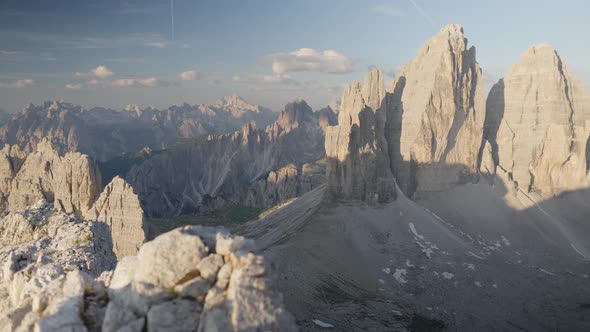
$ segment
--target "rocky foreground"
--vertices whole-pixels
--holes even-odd
[[[169,232],[142,246],[136,256],[127,256],[117,263],[116,258],[108,241],[109,230],[103,222],[85,221],[59,211],[54,211],[51,204],[41,201],[29,209],[9,215],[1,221],[0,238],[2,248],[0,252],[0,330],[5,331],[122,331],[297,331],[293,316],[284,309],[281,295],[273,288],[275,275],[272,267],[260,256],[254,254],[254,242],[240,237],[232,237],[224,228],[186,227]]]

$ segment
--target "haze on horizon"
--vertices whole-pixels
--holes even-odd
[[[161,107],[184,103],[209,103],[224,95],[237,93],[250,102],[280,110],[286,102],[297,98],[304,99],[317,110],[340,97],[344,83],[363,78],[369,67],[378,66],[389,75],[388,80],[412,57],[423,43],[448,23],[461,23],[470,37],[469,44],[475,45],[487,87],[501,77],[529,45],[545,41],[555,47],[574,73],[586,86],[590,86],[590,65],[587,60],[588,46],[585,42],[590,26],[587,3],[579,0],[559,1],[536,1],[534,7],[528,2],[498,1],[474,4],[465,0],[440,1],[416,0],[365,1],[305,0],[286,2],[224,0],[204,3],[185,0],[132,0],[58,1],[7,0],[0,5],[0,108],[13,113],[29,102],[40,103],[46,100],[63,99],[87,107],[100,106],[120,109],[131,103]]]

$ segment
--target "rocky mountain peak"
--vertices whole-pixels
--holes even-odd
[[[330,196],[338,200],[360,200],[371,204],[388,202],[396,197],[396,185],[391,171],[388,153],[388,144],[385,138],[384,129],[386,122],[386,115],[383,109],[379,108],[384,91],[383,82],[383,74],[378,70],[373,70],[367,75],[363,86],[357,80],[344,89],[337,126],[326,127],[325,145],[327,160],[327,177]]]
[[[590,93],[570,72],[558,53],[549,44],[538,44],[530,47],[521,55],[520,59],[492,89],[487,101],[486,120],[486,140],[490,143],[492,158],[496,163],[498,175],[507,183],[507,187],[523,192],[536,192],[551,195],[588,186],[586,147],[590,130]]]
[[[298,128],[306,123],[310,123],[313,119],[313,111],[309,105],[303,100],[297,100],[287,104],[284,109],[280,114],[276,122],[284,131],[288,132],[295,128]]]
[[[214,104],[214,106],[219,107],[233,107],[246,109],[253,110],[257,110],[259,106],[253,105],[251,104],[246,101],[240,96],[236,94],[231,94],[233,95],[225,96],[217,100]]]
[[[128,112],[133,113],[138,117],[142,117],[141,116],[143,112],[139,105],[135,104],[130,104],[126,106],[124,110]]]
[[[385,97],[385,91],[384,76],[382,71],[378,68],[374,68],[366,75],[364,83],[361,89],[362,95],[365,101],[365,104],[371,108],[371,109],[376,110],[380,107],[384,97]]]

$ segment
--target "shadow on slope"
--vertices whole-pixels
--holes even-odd
[[[589,313],[583,306],[590,297],[590,264],[584,257],[590,237],[588,198],[590,190],[570,193],[538,202],[536,206],[519,210],[515,203],[503,199],[506,190],[498,180],[494,187],[483,180],[454,188],[417,202],[409,200],[398,190],[398,200],[382,206],[368,206],[362,203],[335,203],[324,199],[325,187],[319,188],[278,209],[262,219],[245,225],[239,232],[256,239],[259,247],[276,262],[283,274],[279,284],[289,309],[294,312],[304,329],[314,330],[313,318],[336,325],[336,330],[409,330],[414,315],[442,320],[450,330],[523,330],[546,331],[557,329],[567,331],[590,329]]]

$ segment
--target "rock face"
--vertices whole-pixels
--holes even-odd
[[[86,215],[86,219],[101,221],[108,225],[111,231],[111,235],[113,244],[113,250],[119,260],[126,256],[135,255],[145,240],[146,239],[143,221],[143,212],[137,195],[133,192],[133,188],[121,178],[116,177],[105,188],[94,204],[92,208]]]
[[[327,127],[326,138],[326,150],[328,161],[327,176],[332,196],[369,202],[385,202],[395,199],[395,178],[400,188],[407,196],[417,198],[448,189],[458,184],[468,182],[477,171],[479,150],[482,139],[484,116],[484,100],[481,70],[476,61],[474,47],[469,48],[461,26],[449,25],[422,47],[417,57],[404,67],[392,83],[389,90],[385,92],[383,74],[376,69],[369,73],[363,85],[357,82],[346,88],[342,98],[338,127]]]
[[[248,206],[265,207],[269,207],[292,198],[298,197],[320,186],[325,183],[325,173],[326,169],[325,160],[321,160],[317,162],[305,164],[299,167],[293,164],[289,164],[277,170],[269,172],[267,176],[250,186],[244,204]]]
[[[248,103],[238,96],[234,95],[220,99],[212,105],[177,105],[161,110],[150,108],[141,109],[136,105],[129,105],[125,110],[119,111],[101,108],[86,110],[79,106],[61,101],[45,102],[42,106],[29,105],[0,126],[0,137],[4,143],[18,146],[27,153],[37,150],[35,146],[45,138],[51,141],[61,155],[67,152],[80,152],[86,154],[99,161],[104,161],[125,153],[138,151],[147,146],[153,149],[160,149],[173,145],[180,139],[195,137],[200,135],[217,134],[239,130],[244,124],[255,123],[263,127],[273,122],[276,115],[269,109]]]
[[[59,208],[67,213],[77,213],[82,215],[89,211],[99,194],[101,187],[101,180],[97,165],[88,156],[77,153],[67,153],[62,157],[55,151],[47,140],[43,140],[37,146],[37,151],[26,156],[23,164],[15,173],[14,164],[7,160],[3,160],[6,165],[11,164],[11,167],[2,167],[6,178],[14,174],[9,191],[3,192],[4,196],[8,196],[8,207],[14,211],[25,208],[42,199],[52,202]],[[6,147],[4,151],[12,148]]]
[[[325,145],[327,160],[327,177],[330,193],[333,198],[360,200],[372,203],[382,203],[395,199],[396,195],[395,181],[391,172],[388,143],[385,138],[384,130],[387,120],[387,116],[384,110],[380,108],[382,100],[385,95],[382,72],[375,68],[367,76],[363,85],[358,82],[346,87],[342,99],[341,108],[338,119],[338,126],[327,127]]]
[[[23,211],[10,213],[0,220],[0,325],[3,330],[15,330],[17,326],[28,327],[32,320],[39,319],[42,311],[49,307],[49,301],[56,301],[52,297],[53,293],[48,291],[57,281],[65,279],[64,275],[69,271],[83,271],[95,276],[106,270],[114,268],[117,259],[111,249],[110,233],[108,228],[104,223],[82,220],[77,217],[55,210],[52,204],[41,200]]]
[[[555,50],[548,45],[542,44],[528,48],[521,57],[519,63],[513,66],[502,80],[493,87],[487,100],[486,131],[486,141],[490,143],[492,156],[499,175],[509,183],[508,187],[515,187],[524,192],[537,192],[552,195],[565,191],[588,187],[587,146],[590,128],[590,94],[571,74]]]
[[[307,188],[304,182],[315,184],[315,180],[309,179],[304,175],[316,176],[313,172],[309,173],[303,172],[304,164],[316,161],[324,157],[323,141],[323,132],[318,119],[319,114],[315,112],[302,100],[287,105],[277,121],[263,130],[246,125],[240,133],[212,136],[153,154],[144,161],[132,167],[126,175],[126,179],[133,187],[140,198],[141,204],[147,215],[151,217],[174,216],[183,213],[201,213],[233,203],[253,202],[262,207],[277,204],[277,199],[290,198],[291,193],[301,193],[301,188]],[[291,184],[296,186],[289,188],[283,186]],[[295,168],[287,167],[292,163]]]
[[[469,180],[469,174],[477,173],[477,159],[482,137],[485,114],[485,99],[481,70],[476,60],[476,52],[473,46],[469,48],[461,26],[457,25],[448,25],[420,49],[418,56],[404,67],[392,83],[389,91],[392,95],[387,98],[388,120],[386,131],[392,167],[399,186],[407,196],[415,198],[428,195],[433,192],[449,189],[455,185]]]
[[[2,322],[13,330],[17,328],[49,331],[68,327],[75,330],[135,331],[297,331],[294,317],[284,309],[281,293],[274,291],[275,276],[271,266],[263,258],[252,253],[254,242],[240,237],[231,237],[225,229],[194,226],[175,230],[160,236],[143,246],[137,256],[127,257],[119,263],[111,278],[106,278],[108,289],[83,272],[73,271],[39,287],[40,291],[32,295],[31,305],[18,305],[9,313],[1,316]]]
[[[3,211],[17,212],[26,209],[40,200],[48,201],[59,211],[89,220],[104,222],[111,230],[109,237],[112,242],[114,251],[119,258],[129,255],[135,255],[145,239],[143,224],[143,212],[138,199],[130,185],[120,178],[115,178],[99,196],[101,185],[100,173],[94,161],[87,156],[79,153],[68,152],[64,156],[60,156],[48,140],[43,140],[37,146],[37,151],[24,156],[17,147],[6,146],[0,153],[0,187],[3,200]]]

